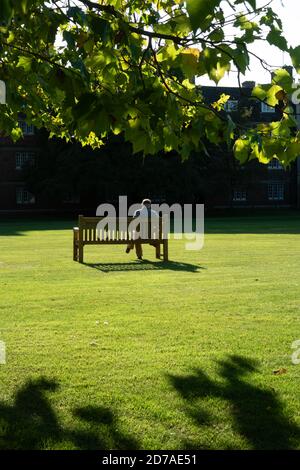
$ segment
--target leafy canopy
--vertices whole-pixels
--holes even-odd
[[[208,76],[217,84],[227,71],[236,69],[239,77],[249,68],[252,43],[259,38],[290,54],[295,68],[300,70],[300,47],[290,48],[283,34],[281,21],[269,3],[259,7],[256,0],[186,0],[48,0],[0,0],[0,79],[7,83],[7,105],[0,105],[0,125],[2,130],[16,140],[23,134],[17,124],[19,112],[25,113],[27,122],[46,127],[52,135],[97,147],[104,143],[109,135],[124,133],[126,139],[133,143],[133,151],[154,154],[160,151],[177,150],[186,159],[192,150],[205,150],[205,142],[234,145],[235,156],[243,162],[254,157],[266,163],[275,156],[286,166],[300,153],[300,136],[295,130],[295,124],[288,98],[293,89],[292,78],[286,70],[276,71],[271,85],[258,87],[254,91],[254,97],[272,106],[281,106],[282,115],[279,121],[253,127],[250,122],[236,123],[223,111],[229,96],[223,96],[215,103],[209,104],[204,101],[200,86],[195,85],[195,76],[201,84],[201,77]],[[267,69],[267,64],[261,60],[261,65]]]

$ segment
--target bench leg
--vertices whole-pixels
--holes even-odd
[[[164,261],[168,261],[168,240],[164,240],[163,243],[163,257]]]
[[[78,259],[79,263],[83,263],[83,245],[79,245],[78,254]]]
[[[78,261],[78,244],[75,238],[74,237],[73,244],[73,259],[74,261]]]
[[[73,245],[73,261],[77,261],[78,260],[77,247],[75,243]]]
[[[161,253],[160,247],[160,243],[159,241],[157,242],[155,248],[156,246],[156,259],[160,259]]]
[[[135,244],[135,248],[137,257],[140,259],[142,258],[143,254],[142,245],[140,241],[136,241]]]

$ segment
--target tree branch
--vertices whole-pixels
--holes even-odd
[[[145,36],[152,39],[161,39],[170,40],[177,44],[185,44],[188,40],[187,36],[182,38],[174,35],[161,33],[157,33],[152,31],[147,31],[141,28],[135,27],[126,22],[125,21],[123,15],[116,10],[112,5],[107,5],[97,4],[88,0],[81,0],[79,1],[92,10],[94,9],[98,11],[104,12],[116,18],[121,20],[126,23],[127,26],[132,33],[134,33]]]

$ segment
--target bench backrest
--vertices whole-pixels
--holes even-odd
[[[142,240],[163,240],[166,236],[166,227],[164,223],[164,219],[160,217],[143,220],[141,224],[138,224],[138,218],[130,217],[126,217],[110,219],[106,217],[85,217],[80,214],[78,221],[79,233],[79,237],[82,242],[92,243],[96,243],[100,241],[127,241],[134,240],[138,238]]]

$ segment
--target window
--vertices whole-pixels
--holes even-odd
[[[275,183],[273,182],[268,184],[268,199],[271,200],[275,201],[284,200],[284,183]]]
[[[17,204],[34,204],[35,202],[35,196],[25,189],[23,188],[17,188],[16,193],[16,200]]]
[[[230,113],[231,112],[237,112],[238,110],[238,100],[228,100],[225,104],[224,108],[226,112]]]
[[[16,152],[16,169],[18,170],[22,169],[24,165],[28,162],[29,162],[32,164],[34,163],[35,157],[35,153],[26,151],[21,151],[23,152]]]
[[[261,105],[261,112],[264,113],[275,113],[275,108],[268,105],[266,103],[262,102]]]
[[[247,194],[245,190],[234,190],[233,193],[233,201],[246,201],[247,199]]]
[[[283,170],[283,167],[279,161],[280,160],[274,159],[273,159],[269,162],[268,167],[268,169],[273,170]]]
[[[20,120],[18,123],[23,133],[23,135],[34,135],[34,126],[32,124],[30,125],[25,122],[26,121]]]

